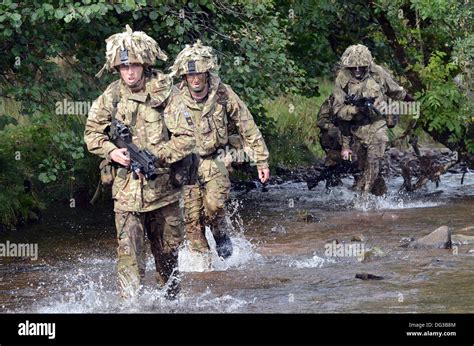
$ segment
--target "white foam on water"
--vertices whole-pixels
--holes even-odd
[[[192,250],[187,246],[186,242],[179,251],[178,260],[178,267],[181,272],[197,272],[220,271],[224,271],[230,268],[240,267],[249,262],[261,261],[262,256],[257,253],[254,246],[244,236],[245,229],[239,211],[242,207],[242,202],[236,199],[232,199],[229,203],[226,212],[227,233],[231,240],[233,248],[232,255],[225,259],[219,257],[216,250],[216,243],[209,227],[205,227],[205,234],[210,250],[206,253],[200,253]]]
[[[354,199],[353,204],[353,209],[360,211],[383,210],[398,210],[402,209],[423,208],[435,207],[446,203],[438,201],[406,201],[398,195],[393,195],[377,196],[369,195],[365,197],[360,196]]]
[[[380,197],[369,195],[368,201],[362,201],[356,192],[351,190],[353,178],[342,178],[343,185],[334,187],[326,190],[324,180],[310,192],[304,182],[288,182],[278,185],[270,185],[267,192],[251,191],[246,195],[250,198],[264,203],[272,210],[284,210],[313,207],[318,208],[318,205],[333,206],[333,209],[353,209],[362,211],[379,210],[393,210],[417,208],[429,208],[446,204],[449,198],[464,196],[470,196],[474,194],[474,172],[468,172],[464,178],[464,184],[460,185],[462,174],[456,174],[448,173],[441,176],[441,180],[438,188],[435,183],[429,182],[421,189],[413,194],[399,194],[398,191],[403,183],[403,178],[399,177],[387,179],[388,195]],[[429,195],[440,193],[435,197]]]
[[[94,279],[80,275],[80,278],[69,273],[61,281],[63,285],[60,292],[51,295],[47,298],[36,302],[32,308],[32,312],[39,313],[83,313],[106,312],[112,312],[117,309],[120,303],[120,299],[117,291],[105,287],[104,282],[106,281],[102,275],[97,279]]]
[[[335,260],[330,258],[324,258],[320,257],[316,254],[313,254],[315,255],[311,258],[303,260],[291,260],[289,264],[290,267],[303,268],[321,268],[327,263],[335,263]]]
[[[220,258],[217,253],[215,241],[209,228],[206,226],[206,236],[210,249],[208,253],[200,253],[190,250],[188,246],[183,246],[179,252],[178,259],[178,267],[181,272],[197,272],[220,271],[224,271],[230,268],[240,267],[251,261],[260,261],[262,256],[257,253],[256,252],[253,245],[240,233],[230,235],[233,247],[233,251],[231,256],[225,259]]]
[[[208,287],[205,293],[199,296],[195,300],[194,307],[200,310],[211,311],[213,310],[217,312],[224,312],[228,313],[233,312],[246,305],[250,303],[247,301],[233,297],[230,295],[225,295],[221,297],[212,297],[212,292]]]

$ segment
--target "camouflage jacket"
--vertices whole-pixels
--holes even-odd
[[[105,132],[111,123],[114,97],[119,99],[115,117],[131,128],[133,143],[141,149],[147,148],[153,154],[166,163],[176,162],[191,152],[195,144],[192,130],[187,125],[182,118],[169,116],[165,118],[164,113],[165,106],[172,89],[172,79],[158,71],[153,71],[153,75],[147,78],[144,91],[133,94],[122,80],[115,81],[109,85],[105,92],[94,101],[89,113],[85,129],[85,142],[89,151],[103,158],[110,160],[110,154],[116,147],[110,140]],[[118,171],[112,187],[112,196],[115,201],[115,210],[141,212],[147,212],[177,201],[179,197],[179,190],[170,184],[169,167],[157,169],[158,176],[155,180],[133,179],[131,171],[121,167]]]
[[[318,114],[318,118],[317,125],[320,129],[321,130],[328,130],[336,126],[335,124],[335,120],[332,107],[333,98],[334,97],[330,96],[323,102],[319,110]]]
[[[170,99],[169,106],[166,111],[177,114],[188,120],[194,130],[196,142],[195,152],[205,158],[215,154],[219,150],[229,145],[229,136],[237,131],[240,136],[244,149],[259,168],[268,168],[268,151],[264,139],[253,118],[246,106],[229,86],[223,83],[217,75],[210,74],[210,88],[206,102],[198,103],[193,99],[187,87],[182,83],[177,86],[178,90]]]
[[[387,102],[389,97],[398,100],[404,99],[406,95],[406,90],[395,82],[389,73],[380,66],[373,63],[365,78],[360,81],[352,77],[350,71],[346,68],[342,68],[338,73],[336,79],[333,93],[334,97],[334,101],[333,108],[337,118],[344,121],[352,121],[354,127],[359,126],[357,118],[358,112],[355,106],[343,104],[348,95],[355,95],[359,97],[376,97],[375,106],[377,106],[383,101]],[[350,138],[343,135],[343,148],[349,148],[349,144]]]

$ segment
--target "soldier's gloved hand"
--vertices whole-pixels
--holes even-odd
[[[349,160],[349,159],[352,155],[352,150],[348,149],[342,149],[341,152],[341,156],[343,160]]]
[[[128,167],[130,164],[130,159],[126,148],[116,148],[118,149],[114,149],[110,154],[110,157],[112,161],[116,162],[125,167]]]
[[[365,104],[362,106],[358,106],[357,108],[359,113],[366,115],[370,114],[369,113],[369,108]]]
[[[403,101],[407,102],[411,102],[415,100],[414,99],[411,95],[407,93]]]

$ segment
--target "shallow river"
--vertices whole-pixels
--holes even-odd
[[[474,249],[474,245],[456,246],[452,249],[414,249],[400,247],[404,238],[419,238],[444,225],[449,226],[453,232],[473,236],[474,229],[458,232],[463,228],[474,225],[474,173],[465,176],[464,185],[460,185],[460,174],[444,175],[438,189],[433,185],[413,196],[401,196],[394,193],[385,198],[363,203],[354,199],[354,194],[348,189],[352,181],[344,180],[345,186],[326,191],[322,185],[308,192],[304,183],[288,183],[268,186],[267,191],[255,190],[248,193],[235,192],[229,209],[235,253],[224,261],[213,255],[210,263],[184,249],[180,250],[179,265],[183,275],[181,297],[174,301],[165,300],[163,290],[156,289],[153,278],[153,262],[150,256],[147,263],[147,277],[143,293],[133,304],[125,304],[118,299],[115,269],[116,257],[112,205],[85,209],[64,207],[48,211],[42,222],[1,235],[0,242],[38,243],[38,259],[6,257],[0,258],[0,312],[205,312],[324,313],[371,312],[474,313]],[[355,277],[359,272],[381,276],[382,280],[361,280]],[[388,188],[394,192],[402,182],[394,179]],[[374,255],[361,262],[360,254],[371,250]]]

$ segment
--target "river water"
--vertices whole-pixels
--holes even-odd
[[[369,201],[358,201],[349,189],[352,181],[344,179],[344,185],[327,192],[322,185],[309,192],[304,184],[290,182],[269,186],[265,192],[260,188],[247,193],[234,192],[229,209],[235,253],[224,262],[213,253],[210,262],[182,248],[179,257],[179,268],[183,272],[181,297],[174,301],[165,300],[163,291],[156,288],[153,278],[153,262],[150,254],[147,264],[147,278],[141,295],[133,302],[121,302],[118,297],[115,269],[116,255],[112,206],[83,209],[64,206],[48,211],[42,222],[0,235],[0,242],[38,243],[38,259],[7,257],[0,258],[0,312],[66,313],[141,312],[307,313],[400,312],[407,313],[474,313],[474,245],[464,245],[448,249],[416,249],[400,247],[405,238],[419,238],[444,225],[449,226],[455,235],[462,228],[474,225],[474,173],[469,173],[464,180],[464,185],[460,185],[461,174],[445,174],[438,188],[432,183],[424,190],[412,196],[404,196],[393,193],[386,197]],[[361,261],[360,252],[348,252],[349,244],[355,249],[374,253],[367,260]],[[384,278],[380,280],[360,280],[354,276],[361,273],[372,274]],[[389,191],[395,191],[402,181],[394,178],[389,185]],[[473,236],[474,228],[460,233]]]

